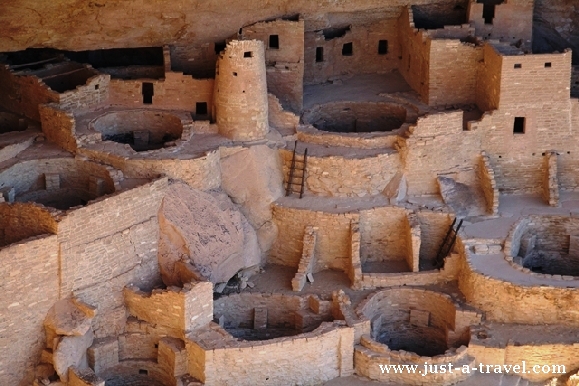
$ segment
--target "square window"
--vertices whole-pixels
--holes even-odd
[[[316,50],[316,62],[323,62],[324,60],[323,51],[323,47],[317,47]]]
[[[347,43],[343,44],[342,51],[342,56],[352,56],[353,54],[353,43],[349,42],[351,43]]]
[[[206,115],[208,112],[208,107],[206,102],[197,102],[196,105],[196,114],[199,115]]]
[[[386,55],[388,52],[388,41],[386,40],[379,40],[378,49],[378,54],[381,55]]]
[[[516,69],[520,69],[522,68],[522,64],[514,64],[514,68]]]
[[[272,49],[279,49],[279,36],[277,35],[270,35],[269,38],[269,48]]]
[[[244,53],[244,58],[249,58],[253,57],[253,52],[251,51],[247,51],[245,52]]]
[[[525,132],[525,118],[523,117],[515,117],[514,121],[513,132],[515,134],[524,134]]]

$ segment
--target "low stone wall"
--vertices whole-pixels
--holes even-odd
[[[571,326],[579,326],[579,317],[573,309],[579,300],[579,294],[575,288],[554,287],[546,285],[538,286],[525,286],[494,278],[476,271],[470,262],[473,257],[459,239],[457,247],[461,254],[462,265],[458,278],[459,288],[468,302],[484,312],[488,320],[506,323],[541,324],[559,324]],[[508,305],[508,307],[497,307],[497,304]]]
[[[401,167],[399,153],[393,152],[385,152],[363,158],[349,158],[342,156],[317,156],[309,153],[307,159],[306,182],[306,192],[319,196],[342,197],[363,197],[369,195],[381,194]],[[288,176],[292,158],[292,151],[281,149],[280,153],[283,164],[283,174]]]
[[[401,350],[390,350],[386,345],[376,342],[368,335],[364,335],[361,340],[361,344],[355,347],[354,357],[356,372],[371,379],[387,382],[393,382],[405,385],[421,386],[438,385],[451,385],[466,379],[471,374],[458,370],[451,372],[425,373],[425,366],[437,366],[439,371],[441,365],[447,367],[451,363],[455,369],[459,369],[464,365],[470,366],[475,362],[467,353],[467,349],[464,345],[457,349],[448,350],[445,354],[432,357],[425,357]],[[382,372],[380,365],[384,366],[393,365],[417,365],[416,373],[405,371],[398,373],[390,373]]]
[[[543,188],[542,194],[545,201],[547,203],[551,206],[555,207],[559,206],[559,190],[558,167],[558,154],[554,151],[544,153],[544,165]]]
[[[296,274],[292,280],[292,289],[298,292],[302,290],[308,278],[308,275],[314,274],[315,260],[315,256],[314,252],[316,241],[316,228],[308,226],[305,231],[303,242],[304,247],[298,268]]]
[[[208,152],[196,158],[186,159],[133,158],[125,157],[110,151],[101,151],[93,149],[80,148],[78,154],[88,157],[90,159],[106,163],[122,171],[127,178],[156,178],[163,175],[173,179],[182,180],[190,186],[197,189],[204,190],[216,189],[221,185],[221,174],[219,164],[220,159],[218,150]]]
[[[0,250],[6,246],[18,242],[23,242],[29,238],[49,234],[55,234],[57,229],[57,225],[55,217],[57,211],[47,209],[40,205],[32,203],[16,203],[12,204],[4,203],[0,203]]]
[[[498,214],[499,200],[499,193],[495,178],[495,173],[490,163],[490,159],[483,150],[477,170],[477,176],[479,180],[480,186],[484,194],[487,207],[487,213],[494,215]]]
[[[296,336],[262,341],[238,341],[217,326],[198,335],[189,337],[186,342],[189,359],[189,373],[208,386],[251,386],[271,383],[272,385],[289,386],[297,384],[312,385],[319,384],[341,376],[353,375],[354,328],[346,327],[344,322],[325,322],[314,331]]]
[[[170,287],[166,290],[154,290],[150,293],[146,293],[133,286],[126,287],[124,293],[126,305],[131,315],[155,325],[160,325],[174,332],[173,337],[180,337],[189,332],[206,325],[213,319],[213,285],[209,282],[185,283],[183,288]]]
[[[319,130],[311,125],[300,125],[297,129],[297,137],[299,141],[328,146],[341,146],[365,149],[385,149],[383,148],[394,149],[395,144],[399,139],[401,134],[408,129],[409,124],[405,124],[400,127],[402,128],[389,132],[355,133],[335,133]]]

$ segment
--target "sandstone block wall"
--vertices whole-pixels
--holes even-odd
[[[487,213],[493,215],[497,214],[499,205],[499,192],[495,178],[495,174],[490,162],[489,158],[483,150],[477,170],[477,179],[485,197]]]
[[[432,39],[428,39],[424,33],[415,28],[413,13],[409,6],[403,9],[398,21],[400,30],[399,35],[401,50],[400,57],[399,70],[406,81],[414,90],[420,94],[422,100],[428,102],[430,55]]]
[[[408,214],[405,209],[396,207],[383,207],[369,210],[364,210],[360,212],[359,224],[361,237],[360,254],[362,263],[366,262],[370,262],[394,260],[406,260],[409,253],[408,242],[410,238],[410,229],[408,219]]]
[[[34,368],[42,350],[45,346],[43,321],[49,309],[59,299],[59,287],[58,276],[59,268],[57,235],[44,235],[32,239],[28,239],[25,243],[13,244],[0,249],[0,273],[3,278],[3,294],[0,300],[0,306],[3,311],[0,320],[0,330],[5,331],[0,337],[0,344],[4,349],[0,354],[0,383],[6,385],[30,385],[34,376]],[[33,213],[29,212],[22,219],[33,220]],[[42,222],[43,216],[38,216],[38,221]],[[53,225],[44,224],[52,229]]]
[[[18,242],[23,241],[28,238],[38,236],[50,234],[55,234],[57,230],[57,223],[50,211],[37,204],[29,203],[18,203],[10,204],[4,203],[0,205],[0,248]]]
[[[93,323],[96,339],[121,333],[126,317],[122,293],[124,286],[129,282],[144,288],[154,285],[160,281],[157,257],[158,223],[156,217],[168,179],[160,179],[156,181],[110,197],[69,213],[58,225],[58,238],[60,250],[60,293],[63,298],[72,292],[81,300],[98,308],[99,312]]]
[[[330,146],[337,146],[350,147],[362,149],[381,149],[379,148],[393,149],[395,144],[399,139],[399,134],[407,129],[409,125],[403,124],[400,129],[392,132],[378,133],[335,133],[319,130],[311,125],[300,125],[297,129],[297,137],[299,141],[315,144]]]
[[[129,106],[134,107],[190,111],[191,113],[196,114],[197,103],[207,103],[208,118],[212,110],[213,106],[214,79],[196,79],[190,76],[177,72],[166,72],[164,79],[159,80],[153,79],[125,80],[115,79],[110,82],[110,91],[107,103],[115,105]],[[142,86],[143,82],[153,83],[153,91],[152,104],[143,104]]]
[[[351,158],[339,156],[318,156],[308,154],[306,177],[306,191],[320,196],[351,197],[361,197],[379,194],[383,191],[399,169],[400,158],[396,152],[388,152],[362,158]],[[292,151],[281,149],[280,153],[283,163],[284,175],[288,175],[291,164]]]
[[[180,337],[184,334],[197,328],[207,325],[213,318],[213,287],[211,282],[198,282],[196,283],[186,283],[182,289],[170,287],[166,290],[154,290],[150,295],[133,287],[125,288],[124,293],[126,305],[130,313],[140,319],[155,325],[159,325],[170,330],[174,334],[173,337]]]
[[[70,111],[78,109],[82,110],[101,103],[107,100],[109,95],[109,91],[110,75],[104,74],[98,74],[100,75],[95,75],[86,80],[85,84],[77,86],[76,89],[67,91],[63,93],[59,94],[59,107],[66,111]],[[88,68],[95,72],[90,66]]]
[[[273,339],[265,341],[247,342],[230,341],[225,347],[188,340],[187,347],[189,358],[189,371],[208,385],[244,385],[251,386],[268,382],[278,385],[293,385],[297,383],[315,384],[324,382],[342,375],[351,375],[353,366],[352,362],[354,333],[352,328],[325,322],[317,330],[294,337]],[[243,360],[243,367],[238,366],[240,360]]]
[[[267,260],[270,263],[279,264],[297,267],[301,258],[303,247],[304,226],[309,225],[318,227],[316,248],[314,252],[319,270],[330,269],[349,270],[351,249],[350,242],[350,222],[358,220],[360,214],[354,213],[337,214],[291,208],[275,205],[273,209],[273,220],[278,228],[278,237],[273,245]]]
[[[551,206],[559,206],[559,191],[558,168],[558,156],[556,152],[546,152],[544,158],[544,162],[543,195],[543,199]]]
[[[76,130],[76,122],[72,113],[64,110],[56,103],[39,105],[40,119],[43,132],[48,140],[55,143],[70,152],[75,152],[77,148],[77,141],[75,136]]]
[[[295,21],[278,19],[270,22],[262,22],[243,28],[241,37],[248,40],[255,39],[263,42],[265,49],[266,73],[268,91],[278,97],[285,109],[298,113],[302,110],[303,102],[304,56],[304,20]],[[275,39],[269,36],[277,36],[277,48]]]
[[[314,21],[306,20],[305,43],[305,66],[304,83],[309,84],[323,83],[328,80],[350,74],[381,73],[389,72],[398,67],[399,48],[398,44],[398,22],[396,18],[400,12],[393,12],[382,17],[375,15],[368,15],[368,19],[364,23],[360,23],[354,15],[346,16],[340,19],[333,18],[326,15]],[[352,56],[342,55],[343,45],[352,42]],[[379,54],[379,40],[387,40],[387,53]],[[343,36],[334,37],[330,36],[332,29],[341,29],[345,31]],[[323,51],[322,60],[318,61],[316,52],[320,47]],[[325,33],[330,37],[326,38]]]

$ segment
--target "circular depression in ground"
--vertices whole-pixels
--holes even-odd
[[[303,123],[310,124],[322,131],[342,133],[371,132],[388,132],[398,129],[406,122],[408,115],[407,108],[402,105],[394,103],[352,102],[336,102],[320,105],[303,114]]]

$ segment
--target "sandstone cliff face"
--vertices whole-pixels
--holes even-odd
[[[108,48],[158,46],[168,44],[189,45],[193,42],[213,42],[223,40],[235,33],[242,26],[272,18],[302,14],[306,20],[306,27],[312,30],[322,28],[322,15],[329,13],[336,21],[352,22],[351,12],[364,12],[357,16],[371,20],[398,17],[403,6],[409,3],[404,0],[324,0],[320,1],[302,0],[187,0],[156,2],[145,2],[141,0],[112,1],[108,0],[58,0],[50,1],[24,0],[8,0],[0,3],[0,51],[16,51],[31,47],[50,47],[69,50],[90,50]],[[413,0],[412,4],[432,4],[432,0]],[[456,3],[456,0],[442,0],[437,3]]]
[[[579,3],[575,0],[535,0],[534,16],[533,45],[533,50],[539,52],[550,52],[567,48],[573,48],[573,60],[574,64],[579,64]]]
[[[160,233],[159,250],[159,261],[163,281],[168,285],[180,285],[178,275],[175,271],[175,262],[180,261],[191,262],[200,275],[214,283],[226,282],[240,270],[259,264],[261,257],[255,231],[224,193],[207,193],[193,189],[183,183],[177,183],[169,187],[159,214]]]

